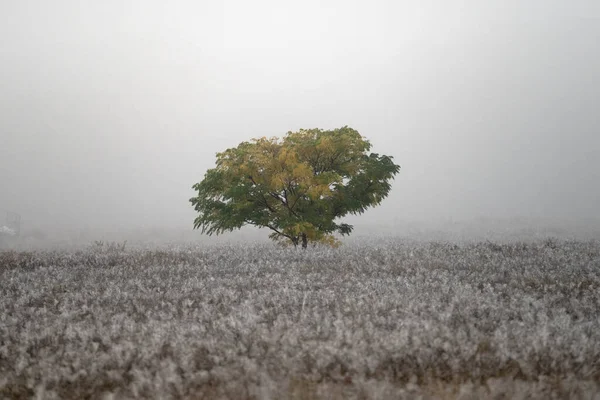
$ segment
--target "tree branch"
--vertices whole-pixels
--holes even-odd
[[[270,211],[275,214],[277,213],[275,209],[274,209],[269,205],[267,200],[265,196],[261,192],[261,196],[263,200],[264,204],[267,208]],[[252,182],[254,185],[259,186],[250,174],[248,177]]]
[[[264,225],[258,224],[254,222],[246,220],[247,223],[258,227],[266,227],[272,230],[278,234],[282,236],[286,237],[291,240],[293,239],[292,236],[289,235],[279,231],[279,230],[271,225],[268,224]]]
[[[286,237],[290,239],[292,239],[292,237],[291,236],[281,232],[277,229],[274,227],[270,225],[266,225],[267,227],[275,232],[280,235]]]
[[[335,162],[343,153],[339,151],[334,154],[334,155],[330,160],[330,162],[329,169],[332,170]]]
[[[318,168],[319,166],[319,161],[321,154],[320,150],[319,152],[316,153],[316,157],[315,158],[310,160],[311,164],[312,164],[313,170],[315,176],[322,172],[322,169]]]
[[[302,219],[301,218],[289,205],[286,201],[285,199],[281,198],[282,197],[278,194],[273,192],[269,192],[270,195],[275,199],[281,202],[282,205],[292,214],[298,218]]]

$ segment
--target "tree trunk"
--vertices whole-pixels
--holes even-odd
[[[302,233],[301,235],[302,239],[302,248],[305,249],[307,248],[308,242],[306,233]]]

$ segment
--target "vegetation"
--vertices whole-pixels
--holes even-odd
[[[146,248],[99,245],[76,251],[0,252],[0,398],[15,399],[344,399],[558,399],[593,399],[600,393],[600,242],[545,240],[517,243],[414,243],[387,238],[379,238],[336,249],[318,245],[312,252],[297,252],[268,245],[246,245]]]
[[[392,157],[373,153],[367,154],[372,145],[355,130],[347,127],[333,130],[310,129],[287,133],[283,140],[262,138],[242,143],[236,147],[217,154],[216,167],[207,171],[203,180],[192,187],[199,193],[190,200],[195,209],[200,215],[195,219],[194,228],[202,228],[202,233],[218,234],[240,228],[246,224],[269,228],[272,232],[270,238],[284,244],[302,245],[305,249],[309,242],[327,244],[335,247],[340,244],[333,234],[349,235],[353,228],[350,224],[334,222],[349,214],[360,214],[370,207],[378,205],[386,198],[391,188],[390,181],[401,168],[392,162]]]

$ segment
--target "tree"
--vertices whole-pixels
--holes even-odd
[[[392,188],[389,182],[399,172],[400,167],[392,162],[393,157],[372,153],[368,154],[372,144],[355,130],[346,126],[335,130],[310,129],[287,133],[283,139],[265,137],[246,142],[217,154],[216,167],[208,170],[203,180],[192,187],[198,194],[189,200],[199,214],[194,222],[194,229],[202,228],[202,232],[210,235],[238,229],[247,224],[271,229],[270,238],[283,244],[301,245],[306,249],[308,242],[328,244],[335,247],[341,244],[332,234],[350,235],[353,225],[334,221],[349,214],[362,214],[368,208],[380,204]]]

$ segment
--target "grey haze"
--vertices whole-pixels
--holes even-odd
[[[362,217],[371,222],[465,220],[481,217],[500,218],[561,218],[583,222],[597,220],[600,196],[600,2],[592,0],[388,1],[170,1],[20,1],[0,4],[0,208],[21,212],[27,225],[59,229],[119,229],[161,227],[191,229],[194,213],[188,201],[193,194],[192,187],[214,163],[214,154],[255,136],[281,136],[289,130],[317,127],[329,129],[349,124],[372,141],[373,151],[393,156],[402,167],[388,200]]]

